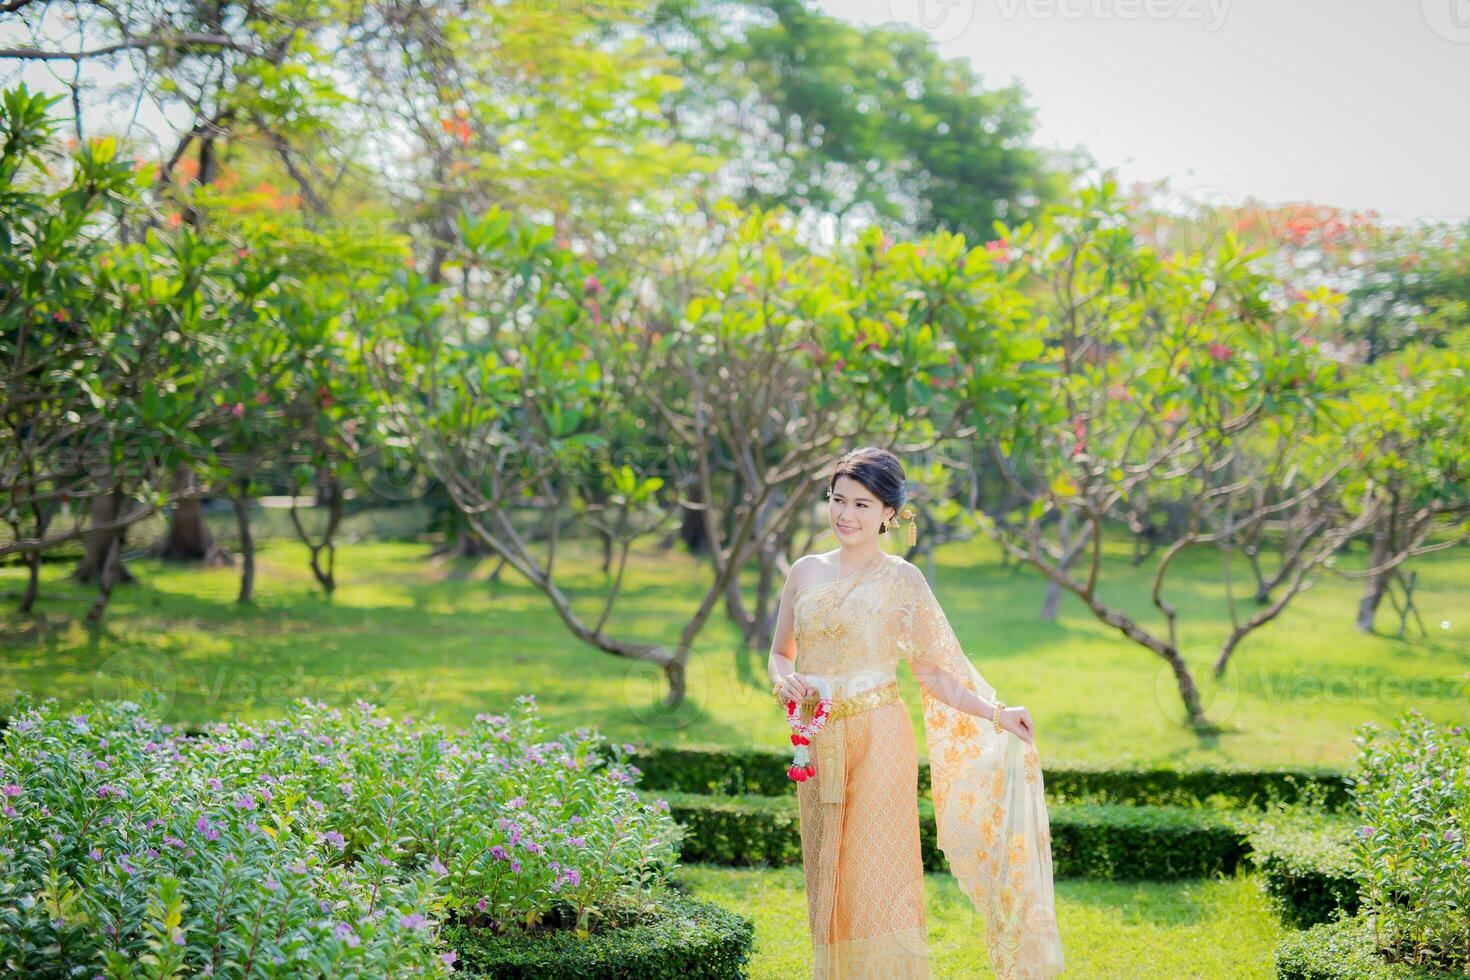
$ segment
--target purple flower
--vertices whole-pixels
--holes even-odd
[[[512,809],[523,807],[526,801],[523,796],[518,795],[507,801],[507,806]]]
[[[263,883],[265,888],[270,891],[273,892],[277,891],[279,887],[279,883],[272,878],[266,878]]]
[[[17,812],[13,806],[7,804],[3,809],[4,815],[8,817],[14,817]]]
[[[498,859],[504,860],[508,858],[509,855],[503,846],[497,844],[492,847],[491,850],[492,855]]]
[[[415,929],[424,927],[428,924],[428,920],[421,913],[415,912],[400,918],[399,923],[400,926],[407,929]]]
[[[96,861],[102,859],[103,855],[99,848],[93,847],[88,852],[88,857],[92,860]]]
[[[345,848],[345,838],[340,832],[334,831],[328,831],[323,836],[323,840],[341,850]]]
[[[477,901],[476,906],[477,910],[484,912],[487,906],[487,902],[486,898],[482,897]]]
[[[256,808],[257,804],[253,793],[247,793],[236,797],[234,802],[237,807],[243,810],[252,810]]]
[[[392,863],[391,859],[384,855],[378,855],[377,861],[380,866],[390,866]]]
[[[1376,828],[1371,825],[1364,825],[1359,831],[1359,836],[1365,839],[1371,838],[1376,831]]]
[[[1458,832],[1453,828],[1449,828],[1444,831],[1443,838],[1446,842],[1452,842],[1458,839]]]
[[[111,796],[122,796],[121,791],[115,788],[106,785],[98,786],[97,795],[100,798],[105,799]]]
[[[436,874],[441,876],[448,874],[448,869],[440,860],[436,855],[431,862],[430,866],[430,870]]]
[[[570,884],[574,887],[580,885],[581,881],[580,871],[575,868],[569,868],[563,873],[562,877]]]
[[[440,958],[446,966],[452,967],[457,959],[457,952],[452,950],[440,954]]]
[[[164,845],[178,849],[182,849],[186,846],[184,841],[178,838],[168,835],[164,835]]]
[[[516,859],[512,859],[510,863],[512,872],[515,873],[519,873],[522,867],[521,862]]]
[[[12,784],[14,783],[4,785],[4,795],[8,797],[14,797],[20,795],[22,792],[22,787],[18,784]]]
[[[543,853],[544,849],[541,845],[531,840],[527,839],[522,846],[531,853],[536,854]]]

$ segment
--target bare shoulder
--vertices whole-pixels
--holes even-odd
[[[797,590],[822,581],[830,570],[834,568],[832,558],[835,552],[829,553],[812,553],[801,556],[793,562],[788,577],[793,589]]]

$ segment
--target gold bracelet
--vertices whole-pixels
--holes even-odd
[[[999,721],[999,717],[1001,712],[1005,706],[1003,701],[997,700],[995,709],[993,713],[992,720],[996,733],[1002,733],[1004,730]]]

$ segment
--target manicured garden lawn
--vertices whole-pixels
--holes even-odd
[[[147,687],[166,694],[166,720],[181,723],[284,715],[298,696],[345,704],[362,697],[398,715],[436,715],[453,726],[482,711],[505,711],[519,694],[535,693],[549,727],[596,725],[621,740],[785,748],[786,728],[766,695],[764,650],[740,651],[735,631],[717,615],[699,641],[690,669],[690,697],[672,716],[660,710],[661,674],[573,643],[540,596],[508,568],[489,583],[495,560],[433,562],[424,543],[367,541],[344,545],[338,555],[339,590],[328,602],[308,574],[306,550],[285,536],[270,536],[259,553],[256,603],[236,605],[237,572],[134,560],[140,583],[118,589],[99,633],[91,633],[79,622],[94,593],[69,582],[70,562],[47,563],[37,614],[0,616],[0,696],[17,687],[71,703],[90,696],[136,697]],[[1437,721],[1465,718],[1470,662],[1470,560],[1462,551],[1436,554],[1421,562],[1418,606],[1431,635],[1406,641],[1360,634],[1351,626],[1359,582],[1324,577],[1273,624],[1240,648],[1224,684],[1213,685],[1204,669],[1229,619],[1213,553],[1180,558],[1191,577],[1168,596],[1180,608],[1186,648],[1226,735],[1202,742],[1177,725],[1177,693],[1156,659],[1097,623],[1071,596],[1064,596],[1056,623],[1035,622],[1045,588],[1035,573],[1001,565],[993,548],[978,542],[942,549],[935,588],[970,656],[1009,702],[1031,707],[1044,761],[1350,765],[1354,726],[1369,719],[1388,724],[1412,704]],[[1251,871],[1233,877],[1166,882],[1058,879],[1058,914],[1070,974],[1087,978],[1270,977],[1273,947],[1284,931]],[[695,864],[675,872],[691,893],[743,913],[757,923],[753,978],[806,976],[810,954],[801,868],[741,869]],[[709,570],[692,559],[645,548],[632,557],[627,596],[610,623],[614,635],[672,640]],[[931,958],[937,978],[988,977],[982,921],[948,874],[927,875]],[[582,616],[597,617],[601,577],[592,554],[564,541],[559,580]],[[1147,623],[1147,567],[1110,580],[1109,590]],[[20,567],[0,568],[0,600],[13,606],[24,580]],[[922,722],[912,676],[900,674],[922,747]],[[1343,555],[1337,569],[1361,566],[1362,554]],[[1397,626],[1386,608],[1379,629],[1390,634]],[[1109,555],[1123,568],[1127,557],[1121,546]]]
[[[1271,949],[1285,931],[1272,912],[1254,874],[1242,872],[1235,877],[1162,883],[1066,879],[1056,881],[1058,921],[1068,976],[1130,980],[1189,978],[1265,978],[1274,976]],[[745,914],[756,922],[756,947],[750,975],[753,980],[787,980],[810,975],[811,961],[801,868],[737,869],[708,865],[690,865],[676,870],[675,877],[687,885],[691,894]],[[931,967],[936,980],[967,980],[992,976],[984,944],[983,922],[949,874],[928,874],[926,884]]]
[[[37,616],[0,615],[0,690],[16,687],[72,701],[85,696],[135,694],[140,683],[170,693],[169,720],[180,722],[280,715],[301,695],[341,704],[363,697],[399,714],[435,713],[450,724],[507,707],[517,694],[533,692],[553,725],[595,724],[619,738],[665,742],[785,745],[786,728],[768,700],[763,650],[737,652],[736,632],[717,615],[697,641],[686,704],[670,716],[657,706],[663,679],[652,669],[575,644],[538,593],[507,567],[497,583],[486,583],[494,560],[437,564],[424,559],[429,546],[413,542],[352,543],[338,552],[338,594],[327,602],[309,576],[305,548],[277,536],[260,550],[255,606],[236,606],[237,572],[132,561],[141,583],[119,588],[97,636],[80,624],[93,591],[68,583],[69,562],[47,563]],[[1406,641],[1360,634],[1352,625],[1358,582],[1325,577],[1237,652],[1225,682],[1216,688],[1202,670],[1212,715],[1230,730],[1220,738],[1202,742],[1175,725],[1177,694],[1157,659],[1095,621],[1072,596],[1064,596],[1056,623],[1035,621],[1045,587],[1034,573],[1002,566],[986,542],[947,546],[939,556],[936,591],[974,662],[1008,702],[1032,709],[1043,760],[1347,764],[1353,756],[1352,727],[1368,718],[1386,722],[1413,704],[1438,721],[1466,717],[1470,666],[1470,560],[1462,550],[1431,555],[1420,564],[1419,608],[1431,635]],[[630,561],[629,592],[612,618],[612,633],[643,639],[672,640],[709,570],[681,554],[655,553],[650,544]],[[1169,594],[1180,610],[1191,663],[1207,664],[1227,620],[1215,554],[1202,552],[1180,559],[1193,576]],[[576,543],[562,542],[560,580],[582,615],[596,619],[602,574]],[[1108,587],[1143,617],[1150,572],[1137,568]],[[0,597],[12,608],[24,580],[20,567],[0,568]],[[923,727],[911,674],[900,676],[919,733]],[[1362,563],[1357,551],[1338,562],[1339,570]],[[1384,611],[1379,630],[1390,633],[1391,611]]]

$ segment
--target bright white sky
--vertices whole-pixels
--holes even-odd
[[[1062,148],[1084,146],[1102,167],[1115,168],[1122,182],[1168,180],[1171,192],[1219,205],[1241,205],[1250,197],[1268,205],[1301,201],[1379,212],[1383,220],[1470,219],[1470,0],[815,0],[827,13],[864,24],[900,20],[928,29],[944,56],[969,59],[988,87],[1018,82],[1037,111],[1039,145]],[[55,91],[43,68],[24,72],[31,83]],[[144,104],[140,121],[153,125],[156,114]],[[0,76],[13,80],[15,62],[4,62]],[[20,41],[0,23],[0,38]]]
[[[927,28],[944,56],[968,58],[989,88],[1019,82],[1037,111],[1039,145],[1068,148],[1083,144],[1101,166],[1116,168],[1123,183],[1169,178],[1173,191],[1239,204],[1251,197],[1268,204],[1306,201],[1380,213],[1384,220],[1470,219],[1470,0],[816,0],[824,11],[844,19],[869,24],[898,20]]]

